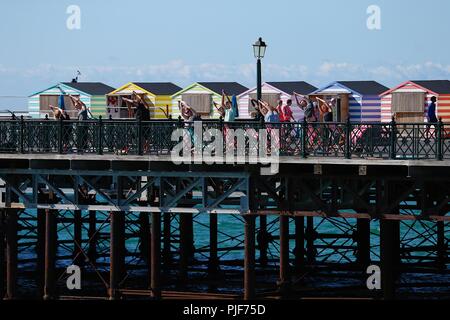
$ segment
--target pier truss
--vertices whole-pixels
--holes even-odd
[[[8,299],[24,297],[52,299],[99,298],[103,299],[136,298],[187,298],[196,296],[214,298],[294,298],[323,296],[379,298],[412,297],[449,297],[450,183],[450,167],[447,162],[367,160],[281,158],[280,172],[272,176],[260,176],[260,165],[175,165],[162,156],[89,156],[3,155],[0,160],[0,179],[4,182],[0,215],[1,294]],[[68,290],[66,268],[71,265],[80,266],[82,276],[82,290]],[[381,268],[381,290],[368,290],[366,268],[374,264]]]

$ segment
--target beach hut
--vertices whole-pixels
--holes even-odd
[[[234,95],[238,96],[249,89],[236,82],[197,82],[172,95],[172,105],[173,117],[176,118],[181,114],[178,108],[178,102],[182,100],[192,107],[205,119],[212,118],[218,119],[220,116],[217,111],[213,106],[213,101],[219,104],[221,103],[222,93],[223,89],[230,98]]]
[[[96,82],[63,82],[29,96],[28,101],[29,114],[33,118],[42,118],[48,115],[50,119],[53,115],[53,114],[48,105],[58,106],[60,96],[64,96],[64,104],[67,111],[71,118],[76,118],[77,112],[74,108],[68,95],[78,96],[86,105],[91,113],[95,117],[106,115],[106,94],[114,90],[114,88],[102,83]]]
[[[119,118],[128,118],[129,116],[127,107],[122,98],[131,98],[131,94],[135,92],[139,94],[143,94],[147,102],[150,106],[150,115],[152,119],[166,119],[166,114],[170,115],[172,112],[171,104],[172,104],[171,96],[182,89],[181,87],[169,82],[130,82],[107,94],[108,105],[107,110],[107,116],[114,119]]]
[[[287,100],[292,99],[294,107],[293,108],[294,118],[297,120],[300,109],[296,107],[296,101],[292,94],[295,92],[301,95],[305,96],[316,90],[317,88],[306,82],[302,81],[288,81],[284,82],[266,82],[262,84],[262,100],[267,102],[272,105],[276,105],[281,98],[285,104]],[[250,113],[255,110],[250,101],[252,99],[256,99],[257,95],[257,88],[255,87],[248,90],[238,96],[239,114],[239,119],[251,119]]]
[[[393,115],[398,123],[409,123],[422,122],[426,121],[427,109],[433,96],[437,97],[436,110],[438,118],[441,117],[444,122],[450,122],[450,80],[428,80],[424,81],[407,81],[381,94],[381,99],[382,121],[387,122],[391,121]]]
[[[381,100],[379,95],[389,89],[376,81],[336,81],[314,91],[310,96],[317,96],[323,99],[337,99],[335,110],[333,110],[333,121],[338,122],[345,122],[349,116],[351,122],[380,122],[381,118]]]

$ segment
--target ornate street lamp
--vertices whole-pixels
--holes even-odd
[[[261,37],[253,44],[254,55],[257,60],[257,99],[260,100],[262,99],[262,78],[261,63],[261,59],[264,58],[265,53],[267,46],[265,42],[263,41]]]

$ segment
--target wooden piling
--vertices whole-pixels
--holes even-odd
[[[302,217],[298,216],[294,218],[295,224],[295,247],[294,254],[295,256],[294,265],[297,272],[302,270],[301,269],[303,268],[304,264],[305,251],[304,246],[305,242],[304,221],[304,217]]]
[[[171,242],[171,214],[167,212],[166,211],[163,215],[163,262],[165,267],[169,267],[172,263]]]
[[[282,215],[279,218],[280,245],[280,267],[279,280],[278,284],[280,293],[282,296],[286,295],[289,290],[290,279],[289,278],[289,217]]]
[[[120,281],[124,274],[124,260],[125,256],[124,251],[125,248],[124,243],[124,212],[111,212],[110,221],[110,271],[109,292],[108,292],[110,300],[114,300],[119,298],[118,290]]]
[[[440,269],[445,269],[446,267],[447,254],[448,248],[446,243],[445,230],[445,223],[442,221],[438,221],[436,226],[437,240],[436,246],[437,252],[437,264]]]
[[[151,234],[151,268],[150,285],[152,292],[152,297],[158,300],[161,296],[160,280],[161,274],[161,217],[160,213],[152,213]]]
[[[267,226],[267,216],[262,214],[259,218],[260,225],[259,228],[259,237],[258,241],[259,253],[259,262],[262,267],[267,266],[268,258],[268,247]]]
[[[83,225],[82,218],[82,211],[80,210],[75,210],[74,213],[73,224],[74,222],[74,245],[73,254],[74,264],[78,266],[81,266],[84,260],[81,252],[82,250],[82,223]]]
[[[370,263],[370,220],[366,219],[357,219],[356,241],[357,243],[357,262],[362,268],[366,268]]]
[[[307,240],[306,249],[307,263],[311,265],[312,263],[313,265],[315,261],[316,251],[314,245],[315,236],[314,223],[314,218],[312,217],[307,217],[306,236],[306,242]]]
[[[45,253],[44,276],[44,300],[52,299],[55,293],[56,279],[56,257],[57,235],[57,212],[53,210],[45,209]]]
[[[208,269],[210,276],[214,276],[217,272],[219,268],[218,253],[218,218],[217,214],[211,214],[209,215],[210,223],[209,233],[210,241],[210,247],[209,256]]]
[[[381,282],[384,300],[392,300],[395,296],[395,283],[398,271],[399,253],[399,232],[398,234],[399,225],[398,221],[381,219],[380,224],[380,242]]]
[[[184,283],[186,281],[189,256],[189,240],[188,231],[189,227],[188,226],[189,222],[188,219],[187,214],[184,213],[179,215],[179,232],[180,236],[179,255],[179,279],[180,283]]]
[[[256,217],[252,215],[247,215],[244,217],[245,221],[245,232],[244,251],[245,249],[244,258],[244,300],[251,300],[255,298],[256,291],[255,286],[255,225],[255,221]]]
[[[139,232],[140,246],[139,248],[140,254],[142,258],[149,268],[150,268],[150,256],[151,246],[149,246],[150,240],[150,230],[149,217],[148,213],[142,212],[140,213],[139,214]]]
[[[5,209],[0,209],[0,298],[5,296],[5,278],[6,274],[5,269],[5,262],[6,264],[5,257],[5,251],[6,247],[5,240],[5,217],[6,219]]]
[[[96,264],[97,256],[97,237],[98,239],[97,230],[97,218],[96,216],[97,212],[95,211],[89,211],[88,216],[88,235],[89,243],[87,255],[89,259],[90,262],[94,265]]]
[[[6,293],[5,300],[12,300],[16,298],[17,286],[18,249],[17,246],[18,239],[17,235],[18,227],[18,213],[16,209],[7,209],[6,234]]]

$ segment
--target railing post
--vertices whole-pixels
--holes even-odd
[[[301,139],[302,137],[301,148],[302,157],[304,158],[307,158],[307,154],[308,130],[308,123],[305,116],[305,118],[303,120],[302,126],[301,128],[302,132]]]
[[[103,123],[102,116],[99,116],[98,123],[98,154],[101,155],[103,154]]]
[[[63,154],[63,119],[62,116],[59,120],[58,133],[58,152],[59,154]]]
[[[436,157],[437,155],[437,160],[442,161],[443,159],[443,141],[442,136],[443,124],[442,119],[440,116],[437,126],[437,152]]]
[[[138,155],[143,155],[143,143],[142,126],[142,119],[138,119]]]
[[[351,133],[352,129],[351,126],[350,117],[348,117],[346,122],[345,133],[345,158],[347,159],[351,159]]]
[[[24,154],[24,136],[25,130],[24,125],[25,127],[24,118],[22,114],[20,121],[20,153]]]
[[[390,159],[395,159],[396,157],[396,147],[397,133],[396,122],[394,117],[392,117],[391,125],[390,142]]]

